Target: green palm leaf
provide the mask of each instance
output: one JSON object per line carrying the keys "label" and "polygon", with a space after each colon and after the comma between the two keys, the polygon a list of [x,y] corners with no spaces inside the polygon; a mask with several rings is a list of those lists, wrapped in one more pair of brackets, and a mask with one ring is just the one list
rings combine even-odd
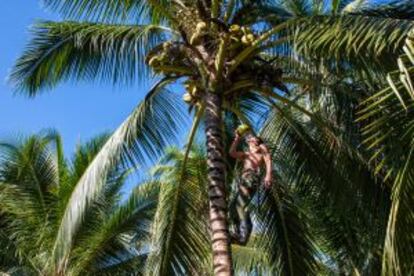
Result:
{"label": "green palm leaf", "polygon": [[[350,142],[356,138],[353,134],[341,135],[338,130],[325,132],[324,125],[331,125],[327,122],[317,127],[308,120],[304,119],[300,113],[296,115],[286,107],[279,107],[277,112],[270,116],[263,131],[263,136],[275,145],[274,152],[275,163],[279,165],[279,175],[285,183],[289,184],[305,201],[313,222],[313,226],[321,231],[324,240],[323,244],[328,244],[328,248],[335,248],[329,253],[324,253],[334,255],[333,259],[341,263],[344,259],[361,269],[367,268],[365,261],[382,247],[383,232],[373,230],[373,225],[377,225],[378,229],[384,229],[387,213],[389,191],[377,185],[377,180],[372,176],[372,172],[361,154],[355,150]],[[366,210],[376,210],[367,214]],[[331,119],[334,116],[329,114],[327,118]],[[319,112],[317,119],[322,119]],[[362,245],[355,248],[355,244]]]}
{"label": "green palm leaf", "polygon": [[[103,223],[98,226],[92,233],[89,233],[87,239],[72,253],[77,260],[74,267],[71,268],[75,274],[80,274],[84,271],[92,271],[98,268],[107,273],[105,267],[111,267],[113,270],[116,263],[124,266],[126,259],[129,266],[138,260],[142,261],[139,266],[143,266],[143,253],[133,249],[132,244],[137,237],[137,242],[142,243],[144,238],[148,235],[150,224],[153,218],[159,192],[159,184],[156,182],[144,182],[134,189],[128,199],[117,207],[106,219]],[[138,267],[130,267],[130,270],[134,270]],[[115,252],[120,250],[122,254]],[[105,204],[110,204],[106,200]],[[117,245],[121,248],[116,249]],[[118,271],[121,268],[117,266]],[[138,250],[143,250],[139,247]]]}
{"label": "green palm leaf", "polygon": [[251,239],[255,239],[249,243],[253,245],[248,246],[244,246],[232,245],[232,253],[234,264],[234,270],[237,275],[249,275],[254,274],[265,275],[271,271],[271,266],[269,263],[269,256],[267,255],[267,251],[263,250],[263,247],[260,246],[260,237],[253,237],[252,235]]}
{"label": "green palm leaf", "polygon": [[41,89],[55,87],[59,82],[72,79],[79,80],[92,80],[109,81],[115,84],[130,84],[148,77],[148,68],[145,64],[145,56],[147,52],[162,41],[166,29],[157,25],[110,25],[90,23],[64,22],[41,22],[34,25],[33,32],[34,36],[30,45],[17,62],[10,77],[11,82],[19,91],[33,97]]}
{"label": "green palm leaf", "polygon": [[263,231],[264,238],[261,245],[265,250],[269,256],[269,262],[274,272],[286,275],[316,275],[317,263],[315,259],[316,255],[316,249],[312,242],[312,238],[306,223],[306,217],[301,212],[291,197],[287,193],[281,180],[276,180],[275,186],[266,195],[259,209],[258,219],[259,221],[259,231]]}
{"label": "green palm leaf", "polygon": [[[378,70],[378,68],[395,68],[395,59],[401,52],[401,48],[410,30],[414,25],[412,21],[370,16],[354,15],[342,15],[340,16],[317,16],[305,18],[298,21],[293,30],[296,33],[294,41],[294,47],[301,54],[311,60],[317,60],[322,61],[326,64],[332,62],[353,65],[357,68],[369,68],[372,70]],[[373,63],[377,68],[371,66]]]}
{"label": "green palm leaf", "polygon": [[[46,168],[51,165],[56,166],[59,153],[53,141],[59,136],[56,132],[47,131],[40,135],[35,135],[18,142],[9,142],[6,147],[0,147],[1,160],[0,165],[0,246],[0,269],[13,273],[31,275],[61,273],[74,275],[93,274],[108,274],[112,271],[123,274],[138,271],[134,265],[142,266],[146,258],[146,246],[151,222],[153,218],[159,192],[158,183],[153,181],[141,183],[125,201],[121,200],[121,187],[125,182],[128,169],[118,159],[103,173],[107,175],[101,179],[106,183],[100,193],[89,201],[73,236],[71,246],[64,265],[53,263],[55,240],[64,217],[64,207],[69,208],[70,201],[68,196],[76,190],[77,184],[101,151],[109,137],[105,135],[99,136],[87,143],[79,146],[75,153],[73,160],[67,161],[66,165],[53,171],[54,178],[63,175],[58,182],[48,181],[40,191],[42,198],[38,194],[38,183],[32,180],[33,174],[37,175],[39,180],[46,181],[46,178],[41,178]],[[33,170],[21,170],[30,163]],[[45,156],[52,156],[47,159],[41,159]]]}
{"label": "green palm leaf", "polygon": [[147,273],[157,275],[188,274],[208,273],[209,265],[209,255],[210,249],[206,222],[208,215],[207,208],[203,199],[207,196],[205,191],[206,175],[206,163],[204,154],[194,147],[192,149],[185,170],[182,170],[184,155],[176,149],[170,149],[166,154],[161,164],[168,165],[160,167],[164,173],[161,178],[161,189],[159,197],[159,204],[152,229],[151,246],[151,251],[146,268]]}
{"label": "green palm leaf", "polygon": [[392,187],[392,203],[388,223],[383,262],[383,275],[405,275],[413,272],[414,240],[409,230],[414,226],[413,211],[412,207],[413,201],[414,184],[412,174],[412,153],[413,147],[412,140],[414,136],[413,127],[413,107],[414,89],[412,83],[414,68],[414,51],[412,34],[403,46],[404,54],[398,59],[399,71],[391,72],[388,76],[389,87],[373,95],[363,103],[359,119],[363,124],[363,131],[367,147],[371,150],[372,156],[371,160],[376,167],[376,172],[394,180]]}
{"label": "green palm leaf", "polygon": [[67,18],[78,19],[85,19],[95,21],[109,21],[126,20],[135,22],[142,21],[150,16],[153,21],[158,21],[165,18],[170,18],[170,12],[167,7],[173,4],[175,1],[165,0],[117,0],[119,1],[104,0],[100,1],[94,0],[42,0],[45,7],[59,12]]}
{"label": "green palm leaf", "polygon": [[156,157],[164,146],[175,137],[180,130],[183,122],[183,115],[177,107],[177,99],[175,95],[161,87],[155,86],[153,90],[149,93],[144,101],[137,107],[127,119],[111,136],[91,163],[82,176],[71,195],[62,220],[54,248],[56,260],[59,264],[63,261],[71,247],[72,239],[80,222],[82,221],[83,213],[91,201],[99,194],[103,187],[106,176],[109,169],[122,158],[143,163]]}

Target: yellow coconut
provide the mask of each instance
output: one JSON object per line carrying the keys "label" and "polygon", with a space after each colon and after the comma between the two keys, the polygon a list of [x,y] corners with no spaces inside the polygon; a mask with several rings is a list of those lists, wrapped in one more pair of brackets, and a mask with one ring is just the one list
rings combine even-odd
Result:
{"label": "yellow coconut", "polygon": [[241,39],[242,44],[245,45],[250,45],[251,42],[248,40],[246,35],[244,35]]}
{"label": "yellow coconut", "polygon": [[201,21],[202,22],[197,23],[196,28],[197,31],[201,31],[206,29],[207,28],[207,24],[205,22]]}
{"label": "yellow coconut", "polygon": [[236,130],[239,135],[242,136],[246,134],[251,131],[250,127],[247,124],[243,124],[239,126]]}
{"label": "yellow coconut", "polygon": [[195,85],[191,87],[189,91],[192,97],[196,97],[198,92],[198,90],[197,85],[196,87]]}
{"label": "yellow coconut", "polygon": [[255,38],[256,37],[252,34],[250,34],[246,35],[247,42],[248,40],[250,43],[254,42]]}
{"label": "yellow coconut", "polygon": [[185,102],[187,103],[191,103],[193,99],[194,98],[190,95],[192,94],[186,93],[184,93],[183,97],[182,97]]}
{"label": "yellow coconut", "polygon": [[150,66],[155,66],[159,65],[159,58],[158,56],[155,56],[151,57],[148,63]]}
{"label": "yellow coconut", "polygon": [[164,42],[163,45],[163,49],[166,50],[173,44],[169,41],[168,42]]}
{"label": "yellow coconut", "polygon": [[193,85],[194,84],[189,83],[185,83],[184,86],[187,91],[191,91],[190,90]]}

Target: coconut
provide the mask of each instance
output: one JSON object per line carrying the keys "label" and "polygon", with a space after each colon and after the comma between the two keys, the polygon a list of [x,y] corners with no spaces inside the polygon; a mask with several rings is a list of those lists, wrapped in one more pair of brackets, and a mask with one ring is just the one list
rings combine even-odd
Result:
{"label": "coconut", "polygon": [[159,65],[159,58],[158,56],[155,56],[151,57],[148,63],[150,66],[155,66]]}
{"label": "coconut", "polygon": [[194,97],[196,97],[198,92],[198,90],[197,86],[193,85],[195,86],[192,86],[190,90],[189,90],[191,95]]}
{"label": "coconut", "polygon": [[246,37],[247,41],[251,42],[251,43],[255,41],[255,36],[253,34],[250,34],[246,35]]}
{"label": "coconut", "polygon": [[229,30],[231,31],[229,32],[235,33],[239,32],[241,28],[240,27],[240,26],[236,24],[232,24],[234,25],[231,25]]}
{"label": "coconut", "polygon": [[244,35],[241,40],[242,44],[245,45],[250,45],[250,41],[248,40],[246,35]]}
{"label": "coconut", "polygon": [[251,131],[250,127],[246,124],[243,124],[239,126],[236,130],[239,135],[242,136],[249,132],[250,131]]}
{"label": "coconut", "polygon": [[184,93],[183,97],[182,97],[185,102],[187,103],[191,103],[193,99],[194,98],[190,95],[192,94],[186,93]]}
{"label": "coconut", "polygon": [[202,21],[198,23],[197,22],[196,29],[197,31],[201,31],[207,28],[207,24],[203,21]]}
{"label": "coconut", "polygon": [[253,33],[252,32],[250,28],[248,27],[241,27],[242,32],[246,35],[249,34]]}
{"label": "coconut", "polygon": [[172,46],[172,45],[171,41],[166,41],[168,42],[164,42],[163,45],[163,49],[166,50],[171,46]]}

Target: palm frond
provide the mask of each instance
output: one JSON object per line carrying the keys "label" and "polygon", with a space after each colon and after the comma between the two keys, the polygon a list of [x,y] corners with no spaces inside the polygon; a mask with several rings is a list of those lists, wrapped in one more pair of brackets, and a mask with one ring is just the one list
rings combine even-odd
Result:
{"label": "palm frond", "polygon": [[272,25],[276,25],[281,23],[292,16],[292,14],[279,6],[254,3],[250,3],[239,7],[232,18],[231,23],[241,25],[251,25],[256,24],[260,22],[271,23]]}
{"label": "palm frond", "polygon": [[370,5],[363,5],[357,10],[348,11],[349,13],[369,16],[374,16],[378,17],[400,19],[409,20],[413,20],[414,18],[413,14],[414,10],[414,6],[412,2],[408,0],[395,0],[381,5],[376,4]]}
{"label": "palm frond", "polygon": [[309,15],[310,11],[310,2],[306,0],[285,0],[280,3],[285,7],[285,9],[297,17]]}
{"label": "palm frond", "polygon": [[15,256],[17,260],[21,261],[22,268],[41,270],[42,265],[39,256],[47,253],[48,239],[52,235],[43,231],[52,227],[49,219],[56,200],[55,192],[58,187],[59,177],[56,159],[50,145],[50,138],[39,135],[34,135],[20,140],[9,142],[3,142],[0,147],[0,216],[2,230],[1,234],[8,239],[8,244],[12,246],[9,253]]}
{"label": "palm frond", "polygon": [[269,261],[274,272],[286,275],[316,275],[317,263],[315,258],[316,252],[309,229],[306,222],[306,217],[301,212],[291,197],[289,196],[283,183],[278,179],[274,184],[272,190],[265,195],[264,200],[260,203],[258,218],[260,231],[263,231],[264,238],[261,245],[266,251],[269,256]]}
{"label": "palm frond", "polygon": [[249,275],[253,274],[260,275],[266,275],[267,272],[270,276],[271,269],[271,265],[269,263],[269,258],[266,251],[264,251],[262,247],[259,246],[260,237],[252,237],[250,238],[255,240],[250,242],[251,246],[244,246],[232,245],[232,254],[234,265],[234,270],[237,275]]}
{"label": "palm frond", "polygon": [[146,268],[148,273],[159,275],[192,274],[205,273],[209,266],[209,254],[210,249],[206,222],[208,214],[204,199],[207,195],[204,189],[206,181],[206,165],[205,156],[199,156],[196,152],[192,151],[189,157],[185,170],[182,169],[184,158],[183,154],[176,149],[171,149],[167,154],[163,161],[174,168],[167,174],[163,175],[157,211],[152,229],[151,247],[151,251]]}
{"label": "palm frond", "polygon": [[[70,269],[74,271],[78,271],[79,275],[83,271],[87,271],[100,270],[100,273],[106,272],[105,267],[110,267],[112,270],[115,263],[122,264],[125,262],[129,263],[129,260],[136,260],[136,256],[140,256],[141,252],[145,248],[133,248],[132,243],[134,243],[135,237],[142,239],[149,234],[150,225],[156,208],[159,191],[159,183],[155,182],[145,182],[140,184],[134,190],[126,202],[115,208],[112,212],[92,233],[88,233],[88,236],[84,243],[74,250],[72,254],[78,261],[72,262],[76,265]],[[114,242],[123,242],[123,246],[114,253]],[[126,272],[130,272],[135,269],[127,265],[124,269],[129,268]],[[117,266],[118,272],[121,266]],[[139,243],[144,243],[140,239]]]}
{"label": "palm frond", "polygon": [[414,69],[414,57],[413,36],[409,35],[403,48],[404,54],[398,59],[399,71],[391,72],[388,76],[389,87],[373,95],[363,103],[359,119],[363,124],[364,141],[372,155],[371,159],[376,168],[376,172],[390,179],[394,182],[392,186],[392,204],[389,216],[384,252],[383,265],[383,274],[402,275],[413,273],[414,240],[408,229],[412,228],[414,224],[412,204],[413,200],[414,185],[412,173],[413,147],[412,140],[414,136],[413,119],[413,109],[414,89],[412,83]]}
{"label": "palm frond", "polygon": [[170,18],[170,11],[168,8],[175,2],[170,0],[120,0],[116,1],[106,0],[98,1],[92,0],[42,0],[43,5],[47,8],[58,12],[66,18],[73,19],[79,19],[104,22],[128,21],[137,22],[141,22],[146,20],[150,20],[154,22],[158,22],[163,19]]}
{"label": "palm frond", "polygon": [[293,24],[294,26],[292,30],[295,34],[294,43],[295,50],[301,55],[313,61],[317,60],[330,67],[334,64],[346,63],[349,68],[359,68],[377,71],[381,68],[389,70],[396,67],[395,59],[401,52],[401,48],[409,32],[414,25],[414,21],[356,15],[343,15],[341,16],[315,16],[302,19]]}
{"label": "palm frond", "polygon": [[[278,175],[296,191],[300,197],[306,199],[310,213],[314,216],[313,221],[321,221],[315,224],[326,241],[329,248],[335,248],[335,260],[346,260],[362,270],[373,254],[382,248],[382,241],[384,233],[376,229],[384,229],[389,205],[389,191],[379,185],[365,159],[353,148],[353,144],[349,142],[356,139],[352,136],[342,135],[338,131],[325,133],[318,123],[316,126],[300,114],[291,113],[288,107],[279,107],[276,113],[268,117],[273,120],[266,123],[262,136],[276,147],[273,149],[275,161],[280,171]],[[377,225],[378,228],[373,229],[373,225]],[[355,244],[362,245],[355,248]],[[366,238],[367,234],[371,238]],[[365,212],[375,210],[374,212]]]}
{"label": "palm frond", "polygon": [[23,55],[17,60],[10,77],[10,81],[16,89],[29,96],[35,96],[39,90],[46,88],[52,88],[60,82],[72,79],[79,80],[90,80],[109,81],[115,84],[130,84],[148,77],[148,69],[144,60],[147,52],[162,41],[165,29],[157,25],[110,25],[90,23],[64,22],[53,22],[47,21],[38,23],[33,28],[33,38]]}
{"label": "palm frond", "polygon": [[16,144],[12,143],[0,143],[0,157],[1,161],[0,169],[1,181],[12,184],[18,189],[24,189],[24,192],[32,196],[32,204],[37,205],[39,212],[43,212],[43,215],[46,216],[48,200],[51,190],[57,187],[58,183],[58,174],[56,161],[48,147],[49,141],[43,137],[31,136]]}
{"label": "palm frond", "polygon": [[[54,248],[55,261],[62,265],[71,246],[72,239],[80,222],[82,221],[83,214],[88,205],[102,190],[108,172],[114,163],[118,163],[121,159],[144,163],[156,158],[166,144],[174,141],[184,124],[183,114],[180,110],[176,95],[163,88],[162,86],[156,85],[143,101],[111,136],[93,160],[82,176],[75,188],[70,198],[60,225]],[[160,82],[165,84],[164,80]]]}

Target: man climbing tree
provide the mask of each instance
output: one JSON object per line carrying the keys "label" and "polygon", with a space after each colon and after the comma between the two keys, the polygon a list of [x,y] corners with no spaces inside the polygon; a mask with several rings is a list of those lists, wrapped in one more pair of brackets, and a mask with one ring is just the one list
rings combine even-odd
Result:
{"label": "man climbing tree", "polygon": [[[235,137],[230,148],[230,156],[243,161],[241,177],[236,177],[237,180],[238,192],[234,201],[230,208],[230,211],[233,217],[234,229],[231,234],[232,242],[237,244],[244,245],[248,242],[252,229],[252,224],[248,207],[257,189],[260,185],[263,172],[261,168],[265,165],[265,175],[263,183],[266,189],[271,188],[272,178],[272,164],[270,152],[267,147],[260,138],[254,135],[246,125],[241,125],[235,132]],[[237,147],[243,135],[245,136],[248,147],[248,152],[237,151]]]}

